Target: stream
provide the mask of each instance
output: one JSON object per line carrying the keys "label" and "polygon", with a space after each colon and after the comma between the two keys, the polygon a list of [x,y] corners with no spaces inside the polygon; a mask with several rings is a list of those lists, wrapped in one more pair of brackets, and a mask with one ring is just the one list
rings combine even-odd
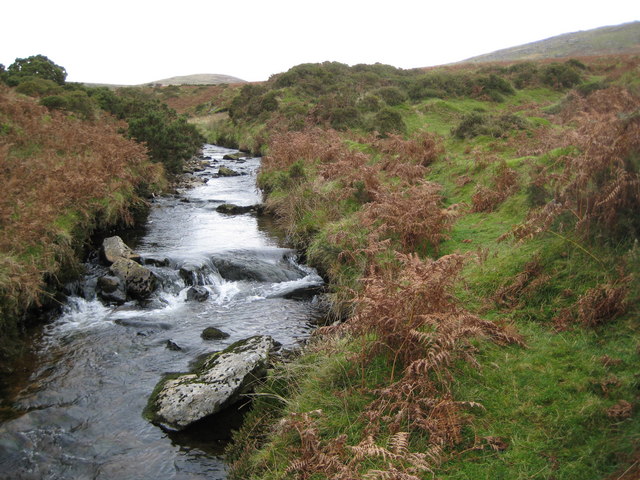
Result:
{"label": "stream", "polygon": [[[228,433],[222,425],[235,419],[214,418],[180,434],[167,433],[141,417],[149,396],[164,373],[189,371],[189,364],[203,354],[220,350],[236,341],[257,334],[271,335],[285,350],[298,348],[323,314],[312,291],[323,283],[315,271],[298,263],[294,251],[282,247],[279,238],[269,229],[268,220],[252,214],[228,215],[215,211],[220,204],[254,205],[262,200],[254,180],[261,159],[222,160],[224,155],[238,151],[205,144],[203,154],[209,165],[198,175],[208,179],[205,184],[181,191],[179,195],[155,199],[142,233],[124,240],[140,255],[159,280],[160,287],[152,298],[142,304],[132,301],[120,306],[106,305],[95,297],[95,283],[108,270],[95,259],[86,263],[87,272],[81,281],[69,286],[71,293],[61,315],[34,334],[34,350],[27,380],[22,379],[2,394],[0,406],[15,412],[0,423],[0,479],[224,479],[227,471],[220,452]],[[199,334],[211,325],[231,335],[223,340],[204,341]],[[200,285],[210,293],[205,301],[189,301],[186,294],[191,285]],[[240,172],[241,176],[215,178],[219,167],[223,165]]]}

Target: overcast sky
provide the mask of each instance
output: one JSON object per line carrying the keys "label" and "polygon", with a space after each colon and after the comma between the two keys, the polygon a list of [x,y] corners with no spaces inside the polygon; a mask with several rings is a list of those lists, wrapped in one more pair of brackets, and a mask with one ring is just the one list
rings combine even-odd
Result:
{"label": "overcast sky", "polygon": [[439,65],[565,33],[640,20],[640,2],[636,0],[540,0],[523,2],[511,0],[386,0],[323,0],[319,1],[291,0],[152,0],[111,0],[104,2],[85,0],[5,0],[0,7],[0,63],[7,66],[17,59],[41,53],[68,70],[68,81],[125,84],[139,84],[174,76],[201,73],[227,74],[251,81],[264,80],[297,64],[330,60],[350,64],[379,62],[405,68]]}

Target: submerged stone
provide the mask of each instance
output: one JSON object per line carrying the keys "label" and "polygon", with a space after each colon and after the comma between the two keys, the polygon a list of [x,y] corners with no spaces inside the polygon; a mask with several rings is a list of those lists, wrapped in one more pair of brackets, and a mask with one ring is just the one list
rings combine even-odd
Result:
{"label": "submerged stone", "polygon": [[235,343],[224,350],[211,355],[192,373],[169,375],[159,382],[147,405],[145,416],[155,424],[169,430],[182,430],[198,420],[214,414],[237,402],[241,396],[253,390],[257,382],[266,374],[269,355],[274,346],[274,340],[268,336],[255,336]]}
{"label": "submerged stone", "polygon": [[182,351],[182,349],[178,344],[171,340],[167,340],[165,345],[168,350],[175,351]]}
{"label": "submerged stone", "polygon": [[202,302],[206,300],[209,296],[209,291],[205,287],[201,286],[191,286],[187,291],[186,297],[188,301],[195,301]]}
{"label": "submerged stone", "polygon": [[215,327],[207,327],[202,331],[201,336],[204,340],[218,340],[228,338],[230,335],[227,333],[222,331]]}

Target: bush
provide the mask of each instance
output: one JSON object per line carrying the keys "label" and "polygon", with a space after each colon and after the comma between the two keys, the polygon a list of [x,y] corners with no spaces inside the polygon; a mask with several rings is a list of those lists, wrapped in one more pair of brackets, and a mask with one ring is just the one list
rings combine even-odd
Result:
{"label": "bush", "polygon": [[507,69],[508,74],[513,75],[512,80],[516,88],[520,89],[537,84],[539,80],[539,71],[537,65],[530,62],[525,62],[512,65]]}
{"label": "bush", "polygon": [[368,94],[357,101],[357,106],[361,111],[366,112],[378,112],[382,107],[382,103],[380,97],[373,94]]}
{"label": "bush", "polygon": [[63,94],[51,95],[45,97],[41,99],[40,104],[50,109],[63,110],[79,114],[83,119],[93,119],[95,115],[95,110],[97,106],[94,100],[88,96],[86,92],[79,90],[73,90]]}
{"label": "bush", "polygon": [[481,135],[489,135],[497,138],[506,136],[513,129],[519,130],[526,129],[528,125],[527,120],[512,114],[506,114],[496,117],[476,112],[473,112],[464,116],[459,125],[452,130],[452,135],[460,139],[471,138]]}
{"label": "bush", "polygon": [[43,98],[40,100],[40,104],[50,109],[55,109],[57,110],[66,109],[67,106],[67,102],[65,97],[61,95],[52,95]]}
{"label": "bush", "polygon": [[389,108],[384,108],[377,113],[374,118],[370,130],[379,132],[383,136],[390,133],[405,133],[407,128],[402,116],[397,112]]}
{"label": "bush", "polygon": [[391,106],[395,106],[407,101],[408,97],[406,93],[397,87],[390,86],[388,87],[383,87],[376,90],[373,93],[384,100],[387,105]]}
{"label": "bush", "polygon": [[566,63],[562,64],[558,63],[554,63],[547,66],[542,73],[542,79],[544,84],[556,89],[563,89],[572,87],[579,84],[582,80],[581,75],[572,64]]}
{"label": "bush", "polygon": [[509,81],[492,73],[489,77],[481,77],[478,79],[478,83],[482,88],[484,93],[485,93],[492,99],[496,101],[502,101],[502,95],[511,95],[515,93],[515,90]]}
{"label": "bush", "polygon": [[62,91],[61,87],[56,83],[50,80],[34,77],[23,80],[16,88],[16,92],[26,95],[34,97],[52,95],[58,94]]}
{"label": "bush", "polygon": [[150,109],[141,115],[137,115],[128,120],[130,137],[147,145],[152,160],[163,163],[169,173],[180,173],[185,160],[191,157],[197,152],[204,140],[193,125],[188,124],[185,118],[179,116],[167,108]]}

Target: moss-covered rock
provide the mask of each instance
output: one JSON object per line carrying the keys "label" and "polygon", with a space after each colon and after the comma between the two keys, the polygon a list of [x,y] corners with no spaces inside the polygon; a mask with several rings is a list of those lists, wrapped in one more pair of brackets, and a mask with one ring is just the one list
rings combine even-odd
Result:
{"label": "moss-covered rock", "polygon": [[144,414],[147,419],[167,430],[182,430],[198,420],[218,412],[235,403],[241,396],[253,390],[257,382],[266,374],[269,355],[274,346],[274,340],[268,336],[254,336],[231,345],[221,352],[214,353],[207,358],[191,373],[168,374],[159,382],[150,398]]}

